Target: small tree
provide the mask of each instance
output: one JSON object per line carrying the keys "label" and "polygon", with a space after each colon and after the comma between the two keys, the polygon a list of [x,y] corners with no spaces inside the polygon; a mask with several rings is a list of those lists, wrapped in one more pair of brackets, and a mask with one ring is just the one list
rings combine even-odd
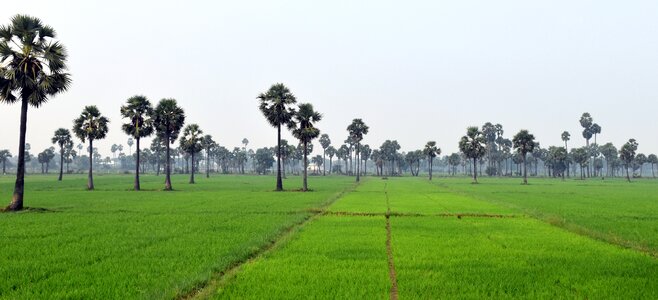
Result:
{"label": "small tree", "polygon": [[532,153],[537,145],[535,141],[534,135],[530,134],[527,130],[521,130],[514,136],[512,142],[513,142],[513,146],[517,151],[517,152],[521,154],[523,161],[523,184],[527,184],[527,154]]}
{"label": "small tree", "polygon": [[622,146],[619,152],[619,158],[623,163],[626,170],[626,175],[628,182],[632,182],[631,181],[628,168],[631,167],[635,159],[636,152],[638,147],[638,142],[634,139],[629,139],[629,141]]}
{"label": "small tree", "polygon": [[423,150],[423,154],[428,157],[429,167],[429,178],[430,182],[432,180],[433,160],[436,156],[441,154],[441,149],[436,146],[436,142],[434,141],[428,141]]}
{"label": "small tree", "polygon": [[183,131],[183,134],[180,140],[180,148],[191,156],[191,174],[189,183],[194,185],[195,181],[194,179],[195,169],[195,155],[203,149],[201,144],[203,136],[202,137],[203,132],[197,124],[188,124]]}
{"label": "small tree", "polygon": [[93,178],[93,155],[94,157],[93,148],[93,141],[96,140],[105,138],[108,131],[108,125],[109,121],[106,117],[102,116],[100,112],[96,106],[86,106],[79,117],[74,120],[73,132],[84,144],[85,140],[89,140],[89,162],[88,183],[87,187],[89,191],[94,189]]}
{"label": "small tree", "polygon": [[155,108],[153,117],[154,127],[158,135],[166,146],[166,167],[165,190],[172,190],[170,175],[171,175],[171,164],[170,145],[174,143],[178,137],[180,130],[183,126],[185,119],[185,114],[183,109],[178,106],[175,99],[162,99]]}
{"label": "small tree", "polygon": [[477,183],[477,160],[484,156],[486,150],[484,144],[485,140],[480,131],[478,127],[467,127],[467,134],[460,139],[459,146],[460,150],[468,159],[472,159],[473,165],[473,183]]}
{"label": "small tree", "polygon": [[293,131],[293,135],[298,139],[299,139],[303,147],[302,149],[303,155],[303,164],[304,168],[303,173],[303,191],[308,191],[307,178],[308,161],[307,156],[309,153],[309,143],[320,135],[320,130],[316,128],[314,124],[322,119],[322,115],[314,110],[312,105],[309,103],[304,103],[299,105],[298,110],[293,117],[294,122],[297,124]]}
{"label": "small tree", "polygon": [[53,138],[51,140],[53,144],[59,145],[60,149],[60,169],[59,174],[58,181],[62,181],[63,174],[63,170],[65,151],[65,147],[67,144],[72,142],[70,130],[64,128],[60,128],[55,131]]}

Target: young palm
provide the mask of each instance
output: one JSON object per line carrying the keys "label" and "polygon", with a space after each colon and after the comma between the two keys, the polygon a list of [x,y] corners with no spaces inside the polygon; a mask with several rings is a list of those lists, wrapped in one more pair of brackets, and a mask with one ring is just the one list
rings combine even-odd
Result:
{"label": "young palm", "polygon": [[58,180],[61,181],[63,176],[63,168],[65,152],[65,146],[72,142],[71,134],[69,130],[64,128],[60,128],[56,130],[52,139],[52,143],[59,145],[60,149],[60,170]]}
{"label": "young palm", "polygon": [[195,169],[195,155],[203,149],[202,145],[203,135],[202,137],[203,132],[197,124],[190,124],[185,127],[182,136],[180,140],[180,145],[183,150],[190,155],[191,159],[191,174],[189,183],[194,185],[195,181],[194,179]]}
{"label": "young palm", "polygon": [[312,105],[308,103],[299,104],[299,107],[293,118],[297,125],[297,126],[293,131],[293,135],[302,142],[303,150],[303,163],[304,167],[303,174],[303,191],[308,191],[307,182],[307,173],[308,163],[307,154],[308,156],[309,143],[320,135],[320,130],[315,127],[314,123],[318,122],[322,119],[322,115],[314,110]]}
{"label": "young palm", "polygon": [[[12,104],[20,101],[21,109],[19,139],[19,153],[25,153],[27,117],[28,106],[38,107],[46,102],[48,98],[67,90],[71,82],[70,76],[66,71],[67,54],[63,45],[54,39],[56,35],[53,28],[42,23],[40,19],[24,15],[16,15],[11,20],[10,25],[0,26],[0,102]],[[25,159],[24,155],[18,155],[16,180],[12,200],[6,210],[15,211],[23,209]]]}
{"label": "young palm", "polygon": [[290,106],[296,103],[296,98],[287,87],[280,83],[278,83],[271,86],[269,90],[264,93],[262,93],[256,98],[260,100],[259,108],[260,110],[266,118],[270,125],[277,128],[277,176],[276,191],[282,191],[283,189],[281,166],[281,126],[286,125],[289,127],[295,126],[292,122],[292,118],[295,112]]}
{"label": "young palm", "polygon": [[171,174],[170,145],[173,144],[178,137],[180,130],[183,126],[185,119],[185,114],[183,109],[178,106],[175,99],[162,99],[156,107],[154,111],[153,119],[155,128],[159,137],[162,139],[166,146],[166,169],[165,190],[172,190],[170,175]]}
{"label": "young palm", "polygon": [[535,137],[526,130],[521,130],[514,136],[512,142],[513,142],[513,146],[517,151],[517,152],[521,154],[523,161],[523,175],[524,177],[523,184],[527,184],[527,164],[526,157],[528,153],[532,153],[538,145],[535,141]]}
{"label": "young palm", "polygon": [[89,161],[88,184],[88,190],[94,190],[93,177],[93,140],[104,139],[108,131],[107,125],[109,121],[106,117],[102,116],[100,112],[96,106],[86,106],[79,117],[74,120],[73,132],[83,143],[87,140],[89,140]]}
{"label": "young palm", "polygon": [[136,143],[136,162],[134,188],[136,191],[140,190],[139,166],[140,164],[140,141],[142,137],[150,136],[154,132],[152,114],[153,116],[153,108],[149,100],[143,96],[133,96],[127,100],[127,104],[121,107],[120,112],[122,117],[129,120],[129,122],[122,125],[122,128],[125,133],[135,139]]}
{"label": "young palm", "polygon": [[428,157],[429,165],[429,180],[432,180],[432,175],[433,159],[437,156],[441,154],[441,149],[436,146],[436,142],[434,141],[429,141],[425,146],[424,150],[423,148],[423,153]]}
{"label": "young palm", "polygon": [[363,139],[363,136],[369,132],[369,127],[364,123],[362,119],[353,119],[352,123],[347,127],[349,134],[349,140],[355,143],[356,149],[356,153],[355,151],[357,165],[356,176],[356,181],[359,182],[360,180],[360,169],[359,171],[360,165],[359,161],[360,147],[360,143]]}

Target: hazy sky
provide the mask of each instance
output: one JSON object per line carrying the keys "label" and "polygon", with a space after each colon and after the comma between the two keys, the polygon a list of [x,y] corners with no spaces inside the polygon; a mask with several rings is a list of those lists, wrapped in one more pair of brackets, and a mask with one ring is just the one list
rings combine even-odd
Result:
{"label": "hazy sky", "polygon": [[[73,80],[71,89],[38,109],[29,110],[27,139],[34,155],[50,145],[50,138],[57,127],[71,128],[72,122],[85,105],[95,104],[112,121],[107,139],[96,143],[104,156],[110,156],[109,146],[114,143],[126,144],[127,137],[120,129],[119,107],[132,95],[144,94],[154,103],[165,97],[175,97],[187,113],[187,123],[198,123],[205,133],[212,134],[219,143],[231,149],[245,137],[251,141],[249,148],[275,145],[277,135],[258,110],[256,96],[278,81],[287,85],[301,102],[311,102],[325,117],[317,126],[337,145],[347,138],[346,128],[353,118],[362,118],[372,129],[364,141],[377,148],[385,139],[397,139],[405,150],[419,149],[429,140],[436,140],[445,153],[457,151],[457,141],[469,125],[479,126],[488,121],[502,124],[509,138],[521,128],[531,130],[543,146],[561,144],[560,132],[570,130],[574,147],[584,144],[578,119],[583,112],[588,111],[602,127],[599,143],[611,141],[618,146],[633,136],[639,141],[639,153],[658,153],[658,1],[462,1],[35,1],[5,1],[0,12],[0,23],[5,24],[17,13],[34,15],[55,28],[69,52],[69,65]],[[19,105],[0,105],[0,147],[17,153]]]}

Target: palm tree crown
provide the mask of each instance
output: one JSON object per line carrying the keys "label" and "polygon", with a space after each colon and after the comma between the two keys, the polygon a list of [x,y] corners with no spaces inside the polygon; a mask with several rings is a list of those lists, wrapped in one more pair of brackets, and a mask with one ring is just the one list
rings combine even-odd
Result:
{"label": "palm tree crown", "polygon": [[120,112],[123,118],[129,119],[129,122],[122,125],[122,130],[127,134],[135,138],[138,138],[150,136],[153,132],[153,121],[152,117],[153,113],[153,108],[150,102],[146,97],[137,95],[132,97],[127,100],[127,104],[121,107]]}
{"label": "palm tree crown", "polygon": [[97,107],[92,105],[93,106],[86,106],[80,116],[74,120],[74,124],[73,131],[78,138],[83,142],[87,139],[93,140],[106,138],[105,137],[108,131],[108,126],[109,120],[101,114]]}
{"label": "palm tree crown", "polygon": [[283,125],[290,125],[292,119],[295,112],[291,105],[296,104],[296,98],[285,85],[278,83],[271,86],[267,92],[261,94],[257,97],[260,101],[259,108],[270,124],[271,126],[276,127]]}
{"label": "palm tree crown", "polygon": [[64,128],[60,128],[55,131],[54,135],[51,140],[53,144],[58,144],[62,149],[67,143],[71,142],[71,138],[72,138],[71,134],[69,130]]}
{"label": "palm tree crown", "polygon": [[322,115],[314,110],[312,104],[309,103],[299,104],[299,108],[297,112],[294,116],[294,120],[298,125],[293,131],[293,135],[302,142],[306,142],[307,143],[316,138],[320,135],[320,130],[315,127],[314,123],[318,122],[322,119]]}
{"label": "palm tree crown", "polygon": [[178,106],[175,99],[162,99],[154,110],[154,126],[161,138],[169,137],[168,143],[171,144],[177,139],[185,120],[185,114],[183,109]]}

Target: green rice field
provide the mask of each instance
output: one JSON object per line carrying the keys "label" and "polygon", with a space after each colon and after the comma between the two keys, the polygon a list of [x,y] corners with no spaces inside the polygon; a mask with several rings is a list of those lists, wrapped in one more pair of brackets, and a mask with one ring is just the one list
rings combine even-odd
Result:
{"label": "green rice field", "polygon": [[[72,176],[59,183],[54,176],[28,176],[25,212],[0,214],[0,290],[0,299],[118,298],[125,299],[265,299],[342,299],[553,298],[598,299],[605,298],[658,299],[658,180],[638,180],[630,184],[620,180],[561,180],[531,178],[528,186],[521,185],[519,179],[485,178],[476,186],[467,178],[389,178],[365,177],[358,185],[351,176],[309,177],[311,192],[298,192],[302,178],[290,177],[284,182],[289,191],[275,193],[273,176],[200,176],[195,185],[187,184],[187,176],[174,176],[174,192],[161,192],[163,177],[143,176],[142,192],[131,191],[132,177],[125,175],[96,176],[96,191],[85,191],[86,176]],[[0,197],[9,202],[13,185],[12,177],[0,177]]]}

